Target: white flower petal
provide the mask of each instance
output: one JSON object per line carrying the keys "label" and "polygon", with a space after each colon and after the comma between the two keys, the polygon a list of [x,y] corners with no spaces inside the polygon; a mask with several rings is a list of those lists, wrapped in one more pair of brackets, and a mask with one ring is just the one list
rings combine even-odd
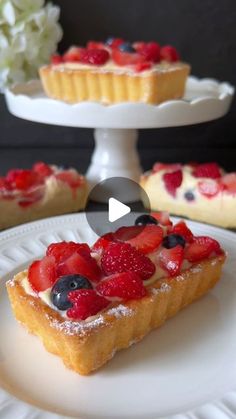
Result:
{"label": "white flower petal", "polygon": [[3,6],[2,13],[2,14],[8,24],[12,26],[15,24],[16,17],[14,8],[10,1],[9,1]]}

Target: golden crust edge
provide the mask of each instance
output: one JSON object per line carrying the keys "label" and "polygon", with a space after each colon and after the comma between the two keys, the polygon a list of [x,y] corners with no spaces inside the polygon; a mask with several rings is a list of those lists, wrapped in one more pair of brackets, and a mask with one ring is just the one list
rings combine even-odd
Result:
{"label": "golden crust edge", "polygon": [[[123,349],[140,340],[152,330],[160,326],[169,318],[175,315],[180,310],[205,294],[219,281],[223,264],[225,260],[225,254],[196,264],[176,277],[157,281],[148,287],[148,296],[141,299],[121,303],[127,310],[126,314],[117,315],[108,309],[93,318],[103,319],[92,327],[84,328],[74,334],[68,333],[65,320],[61,315],[38,299],[26,293],[20,283],[24,272],[19,273],[13,281],[8,281],[6,285],[13,312],[17,320],[25,326],[28,330],[41,338],[46,349],[50,352],[60,356],[66,366],[83,375],[87,375],[105,364],[119,350]],[[114,307],[120,304],[116,303]]]}

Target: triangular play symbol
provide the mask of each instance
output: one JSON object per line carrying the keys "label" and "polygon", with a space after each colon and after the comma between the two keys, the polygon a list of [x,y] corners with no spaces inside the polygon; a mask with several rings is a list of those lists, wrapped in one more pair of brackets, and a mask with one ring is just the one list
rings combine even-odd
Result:
{"label": "triangular play symbol", "polygon": [[127,214],[131,212],[131,208],[118,200],[114,198],[109,198],[108,205],[108,216],[109,222],[113,222],[119,219]]}

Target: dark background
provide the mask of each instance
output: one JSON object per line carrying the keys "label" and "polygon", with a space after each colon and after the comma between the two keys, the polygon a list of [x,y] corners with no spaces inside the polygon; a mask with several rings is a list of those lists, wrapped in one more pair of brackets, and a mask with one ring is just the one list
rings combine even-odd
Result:
{"label": "dark background", "polygon": [[[162,44],[173,44],[178,48],[183,59],[192,64],[192,73],[197,76],[214,78],[236,84],[236,0],[121,0],[117,1],[107,0],[54,0],[61,8],[61,23],[65,34],[59,47],[61,52],[72,44],[84,44],[88,39],[103,40],[110,36],[120,36],[129,40],[156,40]],[[72,165],[85,172],[90,160],[93,145],[92,130],[61,127],[32,123],[11,116],[5,107],[4,97],[0,94],[0,173],[4,174],[9,167],[28,167],[35,161],[40,159],[50,163]],[[149,169],[156,160],[185,162],[190,160],[209,161],[217,161],[229,170],[236,170],[236,104],[234,100],[230,113],[220,120],[194,126],[154,130],[141,130],[139,141],[140,156],[144,169]]]}

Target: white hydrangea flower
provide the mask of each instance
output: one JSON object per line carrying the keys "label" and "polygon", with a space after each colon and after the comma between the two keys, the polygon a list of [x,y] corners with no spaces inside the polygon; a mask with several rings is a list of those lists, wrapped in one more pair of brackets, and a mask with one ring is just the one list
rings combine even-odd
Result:
{"label": "white hydrangea flower", "polygon": [[38,67],[48,62],[51,55],[56,51],[57,45],[62,36],[62,30],[58,22],[60,12],[59,7],[49,4],[45,5],[45,0],[0,0],[0,91],[13,83],[25,81],[38,76]]}

